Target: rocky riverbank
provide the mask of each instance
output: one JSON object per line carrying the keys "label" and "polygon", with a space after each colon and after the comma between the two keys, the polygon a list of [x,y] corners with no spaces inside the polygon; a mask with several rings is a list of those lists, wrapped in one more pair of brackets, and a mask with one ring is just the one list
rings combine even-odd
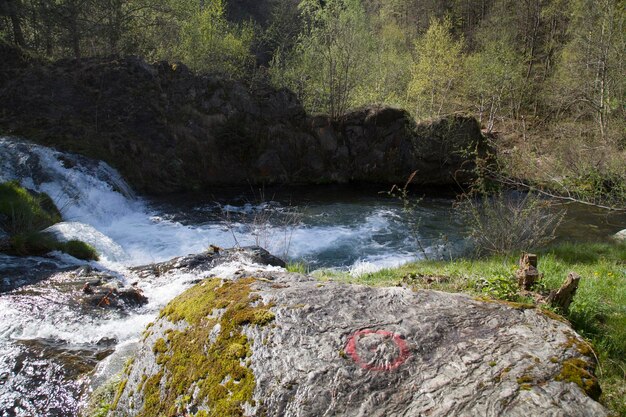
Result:
{"label": "rocky riverbank", "polygon": [[472,166],[467,151],[485,152],[487,146],[476,119],[457,114],[417,126],[406,110],[374,106],[351,111],[340,120],[308,115],[293,93],[261,84],[253,86],[208,75],[195,75],[182,64],[161,62],[151,65],[138,58],[92,58],[81,61],[64,60],[52,63],[38,62],[4,44],[0,48],[3,63],[0,68],[0,133],[20,136],[39,143],[105,161],[114,167],[141,193],[159,193],[195,190],[218,185],[252,184],[343,183],[354,182],[403,183],[412,171],[418,171],[413,183],[424,185],[450,185],[465,181]]}

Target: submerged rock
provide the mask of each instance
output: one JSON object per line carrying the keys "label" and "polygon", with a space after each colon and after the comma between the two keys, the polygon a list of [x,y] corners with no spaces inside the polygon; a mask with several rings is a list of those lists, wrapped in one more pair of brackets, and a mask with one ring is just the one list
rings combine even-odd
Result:
{"label": "submerged rock", "polygon": [[517,305],[476,300],[468,296],[396,287],[378,288],[336,283],[322,283],[301,275],[267,271],[252,277],[224,280],[217,278],[205,279],[167,305],[156,322],[147,329],[132,365],[124,373],[109,414],[115,416],[163,416],[178,415],[213,416],[394,416],[529,416],[533,415],[606,416],[608,411],[593,399],[599,395],[591,349],[567,324],[551,319],[540,312]]}

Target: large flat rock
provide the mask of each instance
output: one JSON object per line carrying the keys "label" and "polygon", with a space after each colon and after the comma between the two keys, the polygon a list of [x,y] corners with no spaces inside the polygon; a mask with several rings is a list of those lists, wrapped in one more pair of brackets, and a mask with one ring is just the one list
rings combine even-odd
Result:
{"label": "large flat rock", "polygon": [[213,416],[241,415],[258,416],[567,416],[607,416],[607,410],[592,398],[600,394],[593,372],[594,364],[589,346],[565,323],[523,306],[481,301],[465,295],[413,290],[400,287],[380,288],[334,283],[322,283],[300,275],[276,272],[237,280],[206,279],[171,302],[147,332],[131,367],[125,372],[112,415],[182,415]]}

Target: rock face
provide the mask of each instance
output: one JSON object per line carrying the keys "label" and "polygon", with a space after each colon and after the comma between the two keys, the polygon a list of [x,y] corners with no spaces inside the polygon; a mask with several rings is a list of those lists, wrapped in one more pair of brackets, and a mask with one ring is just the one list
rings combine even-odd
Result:
{"label": "rock face", "polygon": [[293,93],[263,85],[248,86],[238,82],[194,74],[181,64],[158,63],[152,66],[137,58],[115,59],[87,59],[80,62],[60,61],[52,64],[34,63],[3,44],[0,48],[0,56],[7,58],[0,68],[0,133],[18,135],[45,145],[103,160],[116,168],[138,191],[152,193],[193,190],[211,186],[256,183],[334,183],[357,182],[403,183],[413,171],[418,170],[415,182],[423,185],[455,184],[468,178],[463,169],[472,169],[464,150],[486,150],[485,140],[475,119],[464,116],[452,116],[427,124],[416,126],[409,114],[402,110],[383,107],[369,107],[353,111],[337,122],[323,116],[309,117]]}
{"label": "rock face", "polygon": [[178,415],[213,416],[429,416],[607,416],[607,411],[594,400],[599,394],[590,348],[568,325],[521,306],[479,301],[463,295],[401,288],[375,288],[336,283],[321,283],[301,275],[269,272],[250,278],[204,280],[172,301],[148,330],[131,366],[124,373],[110,416],[161,416]]}

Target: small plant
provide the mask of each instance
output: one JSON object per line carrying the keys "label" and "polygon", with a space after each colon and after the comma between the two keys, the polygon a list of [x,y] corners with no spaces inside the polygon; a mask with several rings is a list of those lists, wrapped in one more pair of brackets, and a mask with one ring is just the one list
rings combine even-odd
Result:
{"label": "small plant", "polygon": [[414,171],[408,178],[403,187],[401,188],[394,184],[389,191],[382,193],[398,200],[402,203],[402,209],[407,217],[407,226],[409,232],[415,241],[418,249],[425,259],[429,259],[429,256],[420,236],[419,231],[422,220],[418,213],[418,206],[421,200],[422,199],[412,199],[409,194],[408,188],[418,171]]}
{"label": "small plant", "polygon": [[264,191],[260,189],[255,201],[246,205],[251,208],[234,213],[230,210],[223,208],[223,215],[225,226],[231,233],[236,246],[240,245],[236,223],[244,224],[243,232],[254,239],[254,245],[261,247],[283,258],[288,258],[294,231],[301,224],[302,214],[298,209],[291,206],[284,207],[276,207],[271,201],[266,199]]}
{"label": "small plant", "polygon": [[494,275],[496,276],[482,277],[476,283],[478,289],[482,292],[494,298],[510,301],[513,301],[517,299],[518,291],[518,285],[512,277],[501,275]]}
{"label": "small plant", "polygon": [[302,261],[299,261],[295,262],[288,262],[286,266],[287,271],[292,273],[309,274],[310,270],[309,266],[306,262]]}

